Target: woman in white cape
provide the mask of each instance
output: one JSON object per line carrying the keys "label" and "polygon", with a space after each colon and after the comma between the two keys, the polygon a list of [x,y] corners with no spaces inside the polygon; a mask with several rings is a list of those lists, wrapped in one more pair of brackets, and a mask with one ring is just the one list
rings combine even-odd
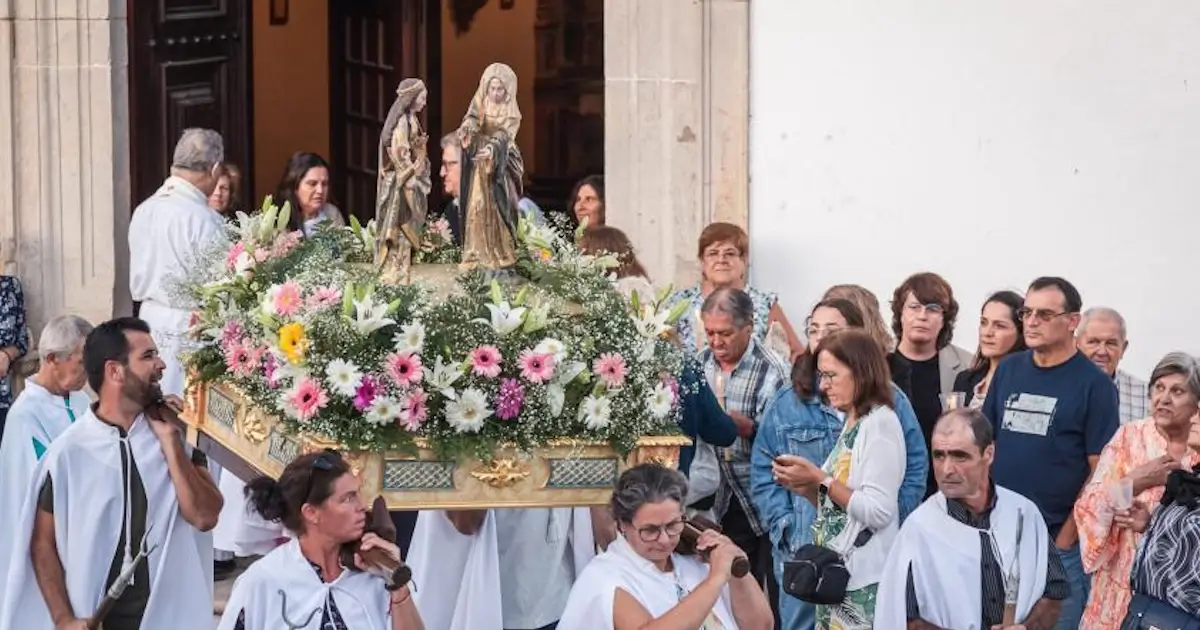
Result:
{"label": "woman in white cape", "polygon": [[388,591],[385,580],[363,570],[356,554],[353,568],[340,562],[343,545],[361,540],[360,551],[380,547],[399,560],[399,548],[366,530],[367,513],[358,493],[359,483],[346,462],[334,451],[305,454],[288,465],[278,482],[264,476],[247,484],[247,494],[254,509],[266,520],[279,521],[297,537],[263,557],[237,579],[218,629],[223,630],[277,630],[312,627],[352,630],[424,630],[408,586]]}
{"label": "woman in white cape", "polygon": [[663,630],[771,630],[774,617],[763,591],[750,575],[739,578],[731,577],[732,562],[745,555],[730,539],[710,530],[700,536],[697,545],[709,562],[674,552],[684,527],[683,501],[687,494],[687,481],[680,472],[654,464],[644,464],[631,468],[621,475],[614,490],[611,506],[620,534],[607,550],[592,560],[576,581],[558,627],[573,630],[632,630],[636,628]]}

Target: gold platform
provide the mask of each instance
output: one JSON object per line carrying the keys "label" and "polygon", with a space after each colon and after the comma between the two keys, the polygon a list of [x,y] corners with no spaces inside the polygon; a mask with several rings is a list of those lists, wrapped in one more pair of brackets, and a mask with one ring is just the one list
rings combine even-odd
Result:
{"label": "gold platform", "polygon": [[[361,482],[364,502],[369,503],[382,494],[390,509],[476,509],[498,507],[557,507],[607,504],[618,474],[631,465],[652,461],[673,467],[677,466],[680,447],[692,443],[683,435],[640,438],[637,448],[624,459],[606,444],[565,439],[528,455],[509,448],[497,451],[492,462],[469,459],[454,461],[439,460],[433,451],[422,447],[416,457],[394,452],[342,452]],[[221,455],[235,458],[254,472],[278,478],[287,464],[299,454],[339,446],[318,436],[288,434],[276,417],[265,414],[232,388],[216,382],[190,388],[183,420],[187,426],[187,438],[191,445],[225,452]]]}

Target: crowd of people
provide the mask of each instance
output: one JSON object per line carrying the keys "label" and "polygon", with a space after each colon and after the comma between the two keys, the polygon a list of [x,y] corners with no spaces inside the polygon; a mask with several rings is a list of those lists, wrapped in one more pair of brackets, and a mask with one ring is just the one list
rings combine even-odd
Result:
{"label": "crowd of people", "polygon": [[[1023,294],[999,291],[978,306],[979,346],[972,352],[952,344],[961,309],[950,284],[934,272],[915,273],[897,286],[885,311],[875,294],[857,284],[829,287],[795,330],[774,294],[747,284],[749,238],[741,226],[714,222],[698,236],[701,280],[670,298],[688,304],[674,338],[696,358],[681,376],[681,430],[694,441],[680,453],[678,471],[649,463],[623,472],[605,508],[420,511],[409,543],[367,532],[367,511],[350,468],[335,451],[302,455],[277,479],[238,479],[186,445],[175,427],[184,386],[179,354],[190,311],[167,287],[197,251],[224,233],[223,220],[241,206],[239,172],[223,162],[222,139],[214,131],[190,129],[176,146],[170,178],[136,210],[129,234],[131,290],[141,312],[94,325],[70,314],[49,320],[35,345],[41,366],[11,402],[7,375],[30,346],[16,279],[0,278],[0,419],[7,415],[0,447],[0,504],[10,516],[0,532],[0,629],[84,629],[100,613],[108,630],[212,627],[213,582],[235,566],[234,555],[261,556],[238,578],[220,621],[222,630],[293,628],[526,630],[567,629],[755,630],[1200,628],[1200,416],[1200,361],[1180,351],[1163,356],[1146,381],[1120,369],[1129,338],[1124,319],[1112,308],[1086,305],[1075,285],[1061,277],[1037,277]],[[625,234],[607,221],[602,177],[588,177],[575,187],[569,209],[583,229],[580,248],[617,255],[616,288],[627,294],[651,294],[655,287]],[[292,228],[308,235],[318,223],[346,220],[331,202],[330,165],[313,153],[298,153],[290,159],[275,198],[292,202]],[[447,222],[455,239],[463,232],[458,208],[460,145],[452,135],[441,142]],[[384,574],[363,559],[370,552],[406,559],[412,575]],[[521,204],[527,220],[544,220],[536,204]]]}

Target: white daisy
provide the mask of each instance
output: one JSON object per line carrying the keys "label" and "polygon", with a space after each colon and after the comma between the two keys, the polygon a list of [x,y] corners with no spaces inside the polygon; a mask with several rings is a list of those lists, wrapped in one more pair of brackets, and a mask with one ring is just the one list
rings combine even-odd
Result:
{"label": "white daisy", "polygon": [[366,414],[367,421],[380,426],[388,424],[395,421],[399,416],[402,410],[401,406],[397,401],[385,396],[377,396],[372,402]]}
{"label": "white daisy", "polygon": [[457,400],[452,400],[445,405],[446,421],[460,433],[476,433],[480,431],[485,420],[493,413],[493,409],[488,408],[485,394],[477,388],[469,387],[462,391]]}
{"label": "white daisy", "polygon": [[423,324],[418,319],[409,324],[402,326],[400,331],[393,336],[393,342],[396,351],[404,353],[421,354],[425,338],[426,330]]}
{"label": "white daisy", "polygon": [[671,390],[663,384],[659,382],[648,397],[647,402],[651,415],[655,418],[661,419],[665,417],[671,410],[673,406],[673,396]]}
{"label": "white daisy", "polygon": [[594,430],[606,428],[611,423],[611,401],[608,397],[588,395],[583,401],[579,409],[579,418],[584,421],[588,428]]}
{"label": "white daisy", "polygon": [[362,374],[354,363],[340,359],[335,359],[330,361],[326,368],[326,382],[333,391],[345,397],[353,397],[362,380]]}

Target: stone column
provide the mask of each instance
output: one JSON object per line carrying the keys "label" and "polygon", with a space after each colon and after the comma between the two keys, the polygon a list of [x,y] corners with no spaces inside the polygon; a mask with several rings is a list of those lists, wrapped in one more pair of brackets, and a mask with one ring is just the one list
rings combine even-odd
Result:
{"label": "stone column", "polygon": [[129,138],[127,51],[125,0],[8,0],[0,3],[0,94],[0,209],[0,238],[8,273],[14,273],[23,283],[29,320],[34,339],[47,319],[63,312],[75,313],[97,323],[128,307],[126,236],[129,210]]}
{"label": "stone column", "polygon": [[745,226],[748,217],[749,7],[747,0],[605,0],[606,147],[606,204],[609,223],[627,232],[657,285],[673,282],[677,288],[693,284],[700,278],[695,246],[701,229],[712,220],[725,220]]}

